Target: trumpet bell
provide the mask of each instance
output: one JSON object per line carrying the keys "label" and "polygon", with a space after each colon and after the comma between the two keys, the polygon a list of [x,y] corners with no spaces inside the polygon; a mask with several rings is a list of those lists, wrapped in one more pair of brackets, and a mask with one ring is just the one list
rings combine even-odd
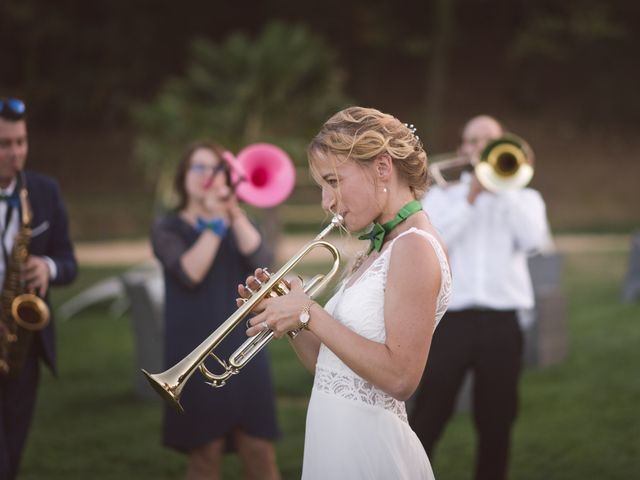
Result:
{"label": "trumpet bell", "polygon": [[286,200],[292,191],[295,184],[295,168],[289,156],[281,149],[274,145],[266,143],[256,143],[248,146],[241,150],[235,158],[230,152],[225,152],[224,158],[231,167],[231,178],[238,198],[247,203],[259,208],[269,208],[277,205]]}
{"label": "trumpet bell", "polygon": [[513,135],[507,135],[491,142],[485,147],[475,168],[476,175],[481,184],[488,190],[494,192],[522,188],[530,182],[534,174],[533,161],[533,152],[527,143],[522,139]]}
{"label": "trumpet bell", "polygon": [[160,395],[167,404],[172,405],[175,409],[181,413],[184,413],[184,409],[180,403],[180,397],[183,385],[179,380],[179,378],[175,378],[170,374],[173,372],[164,372],[157,374],[153,374],[142,368],[142,373],[144,374],[152,388]]}

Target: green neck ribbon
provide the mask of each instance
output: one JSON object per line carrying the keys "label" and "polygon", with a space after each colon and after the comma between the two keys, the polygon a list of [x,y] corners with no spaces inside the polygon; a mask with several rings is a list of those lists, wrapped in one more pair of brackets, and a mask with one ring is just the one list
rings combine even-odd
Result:
{"label": "green neck ribbon", "polygon": [[375,250],[379,252],[384,242],[385,235],[389,233],[399,224],[405,220],[410,216],[422,210],[421,202],[417,200],[413,200],[402,207],[393,219],[383,224],[374,223],[372,228],[369,232],[358,237],[361,240],[367,240],[371,241],[368,254]]}

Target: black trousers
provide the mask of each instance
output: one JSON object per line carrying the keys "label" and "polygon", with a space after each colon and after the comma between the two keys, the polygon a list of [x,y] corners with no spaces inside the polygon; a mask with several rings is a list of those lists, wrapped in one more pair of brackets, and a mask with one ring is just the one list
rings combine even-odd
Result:
{"label": "black trousers", "polygon": [[22,455],[34,412],[39,378],[39,361],[33,346],[22,369],[15,377],[6,377],[0,378],[0,480],[14,480],[17,476]]}
{"label": "black trousers", "polygon": [[472,309],[456,312],[449,312],[443,317],[434,334],[427,363],[421,384],[416,394],[410,424],[420,439],[429,457],[433,458],[434,448],[454,410],[457,394],[468,371],[473,372],[473,414],[477,437],[475,476],[476,480],[499,480],[507,478],[507,472],[511,431],[517,413],[518,399],[518,383],[522,366],[523,337],[515,311],[503,311]]}

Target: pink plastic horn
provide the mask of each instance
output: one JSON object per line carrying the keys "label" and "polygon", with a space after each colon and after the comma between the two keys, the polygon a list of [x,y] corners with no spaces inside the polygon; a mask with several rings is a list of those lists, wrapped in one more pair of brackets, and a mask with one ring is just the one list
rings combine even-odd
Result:
{"label": "pink plastic horn", "polygon": [[267,208],[275,206],[287,199],[293,189],[295,182],[295,169],[291,160],[287,154],[277,146],[266,143],[256,143],[248,146],[241,150],[236,157],[228,151],[223,154],[223,158],[230,166],[232,183],[239,199],[258,208]]}

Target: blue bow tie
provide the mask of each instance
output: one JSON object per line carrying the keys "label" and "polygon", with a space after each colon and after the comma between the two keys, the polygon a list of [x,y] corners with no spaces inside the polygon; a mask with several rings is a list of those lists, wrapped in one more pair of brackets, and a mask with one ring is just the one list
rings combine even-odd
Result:
{"label": "blue bow tie", "polygon": [[20,200],[19,195],[17,189],[11,194],[9,195],[1,194],[0,192],[0,202],[6,201],[9,206],[16,208],[20,208]]}
{"label": "blue bow tie", "polygon": [[207,229],[213,231],[217,235],[222,238],[224,237],[227,231],[227,226],[223,218],[215,218],[211,220],[207,221],[200,217],[197,218],[196,231],[200,233]]}

